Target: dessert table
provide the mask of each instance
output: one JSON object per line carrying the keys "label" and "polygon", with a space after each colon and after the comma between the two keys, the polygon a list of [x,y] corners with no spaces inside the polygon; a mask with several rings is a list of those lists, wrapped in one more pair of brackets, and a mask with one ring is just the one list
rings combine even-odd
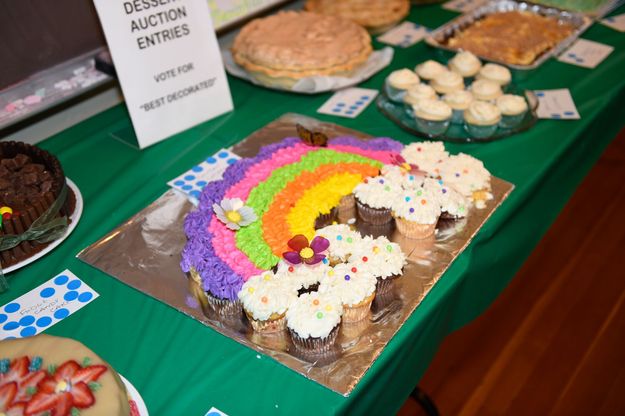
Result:
{"label": "dessert table", "polygon": [[[41,142],[40,146],[58,156],[68,177],[80,188],[84,201],[84,213],[76,229],[60,246],[40,260],[9,275],[10,290],[0,296],[0,306],[30,290],[68,268],[100,294],[99,298],[45,332],[75,338],[86,344],[134,384],[143,397],[151,414],[203,415],[213,406],[231,415],[246,414],[367,414],[396,412],[418,382],[445,336],[479,316],[507,285],[602,152],[625,123],[625,34],[596,23],[582,37],[614,46],[612,54],[594,70],[549,60],[529,79],[519,84],[526,89],[569,88],[581,115],[580,121],[541,120],[529,131],[487,144],[447,144],[450,153],[466,152],[482,160],[491,173],[517,186],[399,331],[348,398],[343,397],[307,379],[275,361],[241,345],[177,311],[74,258],[76,254],[159,197],[167,188],[166,182],[223,147],[229,147],[284,113],[294,112],[343,125],[376,136],[388,136],[406,143],[415,140],[371,105],[356,119],[339,118],[315,113],[331,94],[304,96],[264,89],[234,78],[229,78],[236,110],[141,151],[111,136],[131,129],[126,107],[119,105]],[[394,69],[410,67],[436,54],[422,42],[406,49],[396,48],[392,65],[360,86],[380,89],[386,76]],[[408,19],[434,29],[457,15],[436,6],[414,7]]]}

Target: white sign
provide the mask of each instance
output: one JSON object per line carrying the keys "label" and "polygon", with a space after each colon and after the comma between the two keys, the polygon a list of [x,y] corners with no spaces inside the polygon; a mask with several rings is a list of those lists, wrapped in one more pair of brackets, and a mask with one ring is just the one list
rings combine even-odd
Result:
{"label": "white sign", "polygon": [[94,0],[122,88],[140,147],[148,146],[202,122],[232,110],[233,106],[220,52],[206,0]]}
{"label": "white sign", "polygon": [[349,88],[338,91],[334,94],[317,110],[318,113],[345,117],[350,118],[355,118],[372,102],[379,92],[373,89],[357,88]]}
{"label": "white sign", "polygon": [[594,68],[602,62],[614,49],[612,46],[607,45],[592,41],[580,38],[567,50],[561,54],[558,60],[567,63],[588,68]]}
{"label": "white sign", "polygon": [[383,35],[378,37],[377,40],[384,43],[405,48],[414,45],[425,37],[426,37],[430,30],[423,26],[412,22],[403,22],[403,23],[388,31]]}
{"label": "white sign", "polygon": [[569,90],[567,89],[556,89],[552,90],[544,90],[534,91],[539,101],[537,112],[538,117],[542,119],[580,119],[580,116],[574,102]]}

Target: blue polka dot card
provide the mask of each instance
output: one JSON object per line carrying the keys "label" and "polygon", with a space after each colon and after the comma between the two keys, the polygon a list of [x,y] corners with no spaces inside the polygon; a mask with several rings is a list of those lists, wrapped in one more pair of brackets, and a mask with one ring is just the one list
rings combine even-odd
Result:
{"label": "blue polka dot card", "polygon": [[625,14],[621,14],[619,15],[610,16],[606,18],[605,18],[600,21],[602,24],[620,32],[625,32]]}
{"label": "blue polka dot card", "polygon": [[228,416],[227,414],[214,407],[213,407],[204,415],[207,416]]}
{"label": "blue polka dot card", "polygon": [[569,89],[554,89],[550,90],[536,90],[534,92],[538,99],[539,103],[537,110],[538,117],[542,119],[549,119],[564,120],[579,119],[580,116],[572,97]]}
{"label": "blue polka dot card", "polygon": [[561,54],[558,58],[559,61],[587,68],[594,68],[602,62],[611,54],[614,49],[612,46],[580,38],[568,49]]}
{"label": "blue polka dot card", "polygon": [[50,280],[16,299],[0,307],[0,340],[29,337],[44,331],[96,299],[99,295],[69,270],[66,270]]}
{"label": "blue polka dot card", "polygon": [[222,179],[224,173],[227,167],[239,160],[239,156],[227,149],[222,149],[213,155],[208,157],[198,164],[194,166],[186,172],[168,182],[169,186],[186,195],[192,203],[197,206],[199,202],[199,197],[203,188],[210,182]]}
{"label": "blue polka dot card", "polygon": [[431,30],[421,25],[411,22],[403,22],[403,23],[393,28],[377,38],[378,41],[384,43],[403,48],[411,46],[419,42],[429,34]]}
{"label": "blue polka dot card", "polygon": [[378,94],[377,90],[361,88],[347,88],[337,92],[317,110],[318,113],[331,115],[350,118],[355,118],[371,103]]}

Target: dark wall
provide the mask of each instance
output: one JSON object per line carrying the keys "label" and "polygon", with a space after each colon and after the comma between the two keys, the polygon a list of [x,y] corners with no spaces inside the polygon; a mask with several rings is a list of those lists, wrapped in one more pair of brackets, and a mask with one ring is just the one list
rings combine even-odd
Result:
{"label": "dark wall", "polygon": [[104,45],[105,41],[95,9],[91,0],[0,0],[0,90],[20,81],[37,72]]}

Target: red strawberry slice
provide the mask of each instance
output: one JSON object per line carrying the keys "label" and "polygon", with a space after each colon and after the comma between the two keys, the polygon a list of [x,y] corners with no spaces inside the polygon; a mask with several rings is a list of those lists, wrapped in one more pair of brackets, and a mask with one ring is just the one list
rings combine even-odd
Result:
{"label": "red strawberry slice", "polygon": [[0,410],[7,409],[12,403],[17,391],[17,384],[14,382],[10,382],[1,386],[0,388]]}
{"label": "red strawberry slice", "polygon": [[23,416],[24,414],[25,404],[24,402],[20,402],[15,404],[10,407],[6,413],[7,416]]}
{"label": "red strawberry slice", "polygon": [[53,413],[54,416],[69,416],[73,405],[72,393],[65,392],[63,393],[59,393],[56,397],[56,401]]}
{"label": "red strawberry slice", "polygon": [[87,383],[95,381],[105,372],[107,371],[107,367],[104,365],[94,365],[82,368],[81,368],[72,376],[71,380],[73,384],[81,382]]}
{"label": "red strawberry slice", "polygon": [[140,416],[140,413],[137,405],[135,401],[133,400],[129,400],[130,412],[130,416]]}
{"label": "red strawberry slice", "polygon": [[4,374],[0,374],[0,385],[11,381],[18,381],[28,373],[28,368],[30,364],[29,358],[25,356],[14,360],[10,364],[10,368],[8,372]]}
{"label": "red strawberry slice", "polygon": [[40,370],[30,374],[19,383],[19,390],[15,401],[22,401],[27,400],[30,396],[27,391],[30,387],[36,387],[39,383],[41,381],[46,377],[46,373],[42,370]]}
{"label": "red strawberry slice", "polygon": [[54,377],[57,381],[61,380],[70,379],[81,367],[76,361],[72,360],[65,361],[65,363],[58,367],[54,375]]}
{"label": "red strawberry slice", "polygon": [[54,409],[58,398],[56,394],[50,394],[40,391],[35,394],[27,404],[24,413],[27,416],[33,415],[50,410]]}
{"label": "red strawberry slice", "polygon": [[73,405],[79,408],[83,408],[90,407],[96,401],[92,393],[87,384],[80,382],[72,386],[71,394],[73,399]]}
{"label": "red strawberry slice", "polygon": [[56,387],[58,383],[55,379],[51,377],[47,377],[42,381],[41,382],[38,387],[38,391],[43,393],[50,394],[54,394],[55,392]]}

